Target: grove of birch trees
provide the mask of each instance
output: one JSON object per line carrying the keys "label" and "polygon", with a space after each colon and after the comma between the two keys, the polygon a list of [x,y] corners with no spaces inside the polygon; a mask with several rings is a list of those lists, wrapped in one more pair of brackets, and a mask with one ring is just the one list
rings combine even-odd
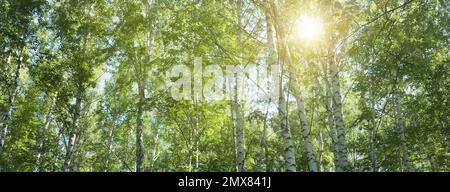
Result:
{"label": "grove of birch trees", "polygon": [[[10,172],[259,172],[409,172],[450,171],[450,2],[446,0],[0,0],[0,172]],[[210,101],[202,94],[195,94],[210,80],[212,71],[204,68],[213,65],[224,71],[234,67],[242,75],[225,82],[225,91],[235,92],[234,96]],[[174,98],[169,83],[186,77],[193,91],[184,101]],[[178,65],[188,66],[190,73],[183,77],[167,77],[168,72]],[[250,90],[247,99],[239,99],[242,89]],[[259,66],[256,70],[244,70],[249,65]],[[278,97],[266,97],[274,92]]]}

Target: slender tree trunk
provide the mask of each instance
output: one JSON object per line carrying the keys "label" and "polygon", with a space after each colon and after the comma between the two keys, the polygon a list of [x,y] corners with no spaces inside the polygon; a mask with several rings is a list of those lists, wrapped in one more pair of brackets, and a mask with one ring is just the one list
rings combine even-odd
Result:
{"label": "slender tree trunk", "polygon": [[129,154],[130,142],[130,137],[132,129],[132,128],[129,122],[127,122],[127,126],[125,140],[126,144],[125,142],[124,157],[125,155],[124,160],[122,163],[122,168],[126,168],[131,171],[132,171],[131,165],[130,167],[129,164]]}
{"label": "slender tree trunk", "polygon": [[372,166],[372,170],[375,172],[377,172],[379,168],[378,166],[377,147],[376,133],[377,133],[376,115],[375,106],[375,100],[376,99],[372,98],[372,114],[371,125],[369,125],[370,129],[369,133],[370,143],[370,154]]}
{"label": "slender tree trunk", "polygon": [[139,83],[138,82],[139,95],[138,110],[136,132],[136,164],[135,171],[138,172],[143,172],[144,170],[143,164],[144,162],[143,141],[143,130],[144,112],[145,96],[145,92],[142,77]]}
{"label": "slender tree trunk", "polygon": [[404,119],[403,115],[403,111],[401,105],[401,100],[398,91],[394,91],[394,101],[396,113],[397,123],[399,133],[399,137],[401,145],[402,153],[402,160],[405,165],[406,163],[407,171],[409,172],[413,172],[414,168],[411,160],[408,154],[408,147],[406,142],[405,129]]}
{"label": "slender tree trunk", "polygon": [[[306,152],[309,168],[311,172],[319,172],[315,156],[313,150],[312,140],[311,136],[310,129],[307,122],[306,110],[303,96],[300,92],[299,84],[297,80],[296,79],[295,74],[291,72],[290,74],[291,78],[290,79],[292,84],[294,84],[292,90],[293,93],[297,103],[297,107],[299,111],[299,117],[301,125],[301,128],[305,145]],[[293,69],[289,69],[289,71],[293,71]],[[285,51],[289,52],[289,49]],[[288,56],[289,58],[289,53]],[[287,59],[290,60],[292,59]]]}
{"label": "slender tree trunk", "polygon": [[323,160],[324,146],[324,142],[325,144],[322,131],[322,128],[319,128],[319,161],[318,159],[319,171],[322,172],[323,172],[324,168],[323,167]]}
{"label": "slender tree trunk", "polygon": [[84,89],[82,85],[83,84],[80,84],[78,90],[73,117],[72,116],[72,121],[69,133],[69,141],[66,148],[66,152],[64,160],[63,171],[67,172],[71,171],[72,167],[73,156],[78,134],[78,122],[80,117],[81,109],[82,94],[84,93]]}
{"label": "slender tree trunk", "polygon": [[[244,124],[243,115],[240,102],[237,100],[235,100],[235,106],[236,122],[236,126],[237,146],[237,172],[241,172],[245,171],[245,151],[244,132]],[[237,96],[237,92],[235,92],[236,94]],[[237,97],[234,99],[238,99]]]}
{"label": "slender tree trunk", "polygon": [[[235,108],[234,103],[231,99],[229,102],[230,107],[231,121],[231,130],[232,140],[234,155],[234,159],[236,171],[238,170],[237,151],[236,131],[236,113],[235,115],[236,110],[233,108]],[[229,80],[228,86],[229,85],[230,92],[232,92],[233,88],[232,89],[232,84]]]}
{"label": "slender tree trunk", "polygon": [[137,68],[138,86],[139,100],[137,104],[137,111],[136,128],[135,132],[136,146],[136,160],[135,171],[138,172],[142,172],[144,171],[143,162],[144,164],[143,139],[143,127],[144,115],[145,109],[144,111],[145,99],[145,82],[144,78],[146,72],[143,66],[142,62]]}
{"label": "slender tree trunk", "polygon": [[152,152],[152,158],[151,166],[152,170],[154,168],[154,164],[158,158],[159,154],[158,153],[158,146],[160,134],[161,129],[158,126],[156,133],[154,137],[154,141],[153,145],[154,144]]}
{"label": "slender tree trunk", "polygon": [[267,30],[268,44],[269,52],[268,61],[272,71],[272,81],[277,92],[278,100],[278,112],[280,119],[280,126],[282,135],[284,142],[285,152],[284,156],[285,160],[285,168],[287,172],[296,172],[296,164],[295,149],[291,132],[288,122],[288,104],[285,98],[283,93],[282,76],[282,68],[284,67],[278,65],[276,54],[277,54],[275,46],[274,32],[274,28],[276,19],[272,17],[270,12],[270,8],[273,8],[277,16],[278,14],[278,8],[276,7],[276,3],[272,4],[269,4],[265,13],[266,14]]}
{"label": "slender tree trunk", "polygon": [[199,124],[198,103],[200,99],[199,97],[201,96],[197,95],[196,95],[194,99],[194,134],[195,142],[195,167],[197,171],[199,167],[199,138],[200,140],[199,131]]}
{"label": "slender tree trunk", "polygon": [[[236,118],[237,152],[237,172],[241,172],[245,171],[245,150],[244,129],[244,115],[242,109],[242,101],[240,97],[239,98],[240,86],[237,84],[243,83],[239,81],[239,77],[237,74],[236,78],[235,83],[234,101]],[[242,10],[243,2],[238,0],[237,5],[237,10],[238,26],[242,28]],[[243,42],[243,37],[242,30],[238,29],[238,43],[240,46]],[[244,49],[240,48],[239,58],[241,66],[243,63],[243,50]]]}
{"label": "slender tree trunk", "polygon": [[[295,70],[289,47],[288,46],[285,37],[284,31],[282,26],[278,25],[277,29],[277,33],[279,37],[280,48],[284,50],[282,52],[285,54],[281,56],[288,69],[290,78],[290,89],[292,90],[293,94],[297,101],[297,105],[299,112],[300,119],[301,123],[301,127],[303,134],[309,167],[311,172],[318,172],[318,169],[316,159],[314,155],[311,136],[310,133],[310,129],[307,123],[307,119],[305,105],[300,89],[300,84],[294,72]],[[279,11],[277,9],[277,15],[279,15]]]}
{"label": "slender tree trunk", "polygon": [[314,154],[310,129],[307,122],[306,110],[303,96],[300,90],[300,84],[296,77],[293,61],[290,52],[289,48],[286,43],[286,45],[284,45],[286,54],[286,58],[288,65],[288,69],[290,77],[291,89],[293,94],[296,99],[297,105],[299,112],[299,117],[301,125],[301,128],[303,135],[308,162],[309,168],[311,172],[319,172],[316,159]]}
{"label": "slender tree trunk", "polygon": [[[323,164],[323,156],[324,152],[325,142],[323,135],[323,127],[320,125],[319,124],[318,131],[318,160],[317,164],[319,173],[324,171]],[[314,93],[314,97],[318,99],[321,95],[321,89],[319,80],[318,76],[319,78],[320,73],[319,72],[316,76],[316,89]],[[320,117],[320,105],[316,105],[318,104],[315,102],[314,103],[314,110],[312,114],[311,122],[313,122],[317,121],[314,118],[314,113],[319,119]],[[313,124],[311,123],[311,127],[313,127]]]}
{"label": "slender tree trunk", "polygon": [[199,134],[198,127],[197,125],[196,134],[196,146],[195,144],[196,148],[196,168],[198,171],[199,167],[200,154],[199,147],[200,136]]}
{"label": "slender tree trunk", "polygon": [[263,133],[261,143],[261,145],[263,149],[264,155],[264,159],[263,163],[264,163],[266,173],[271,171],[271,168],[269,158],[268,146],[267,139],[267,124],[268,112],[270,105],[270,101],[267,107],[267,110],[264,117],[263,126]]}
{"label": "slender tree trunk", "polygon": [[145,92],[146,88],[147,78],[147,70],[146,65],[151,62],[151,58],[153,47],[154,38],[153,19],[153,12],[150,7],[154,6],[149,2],[145,2],[147,19],[148,21],[149,30],[147,34],[147,58],[146,63],[140,63],[137,70],[138,83],[139,101],[137,106],[138,110],[136,132],[136,163],[135,172],[144,172],[144,162],[145,156],[144,158],[143,133],[144,126],[143,124],[145,111],[144,107],[146,100]]}
{"label": "slender tree trunk", "polygon": [[[19,81],[21,68],[23,64],[23,60],[22,51],[19,51],[21,52],[17,55],[18,57],[18,63],[15,72],[14,80],[9,94],[7,106],[7,110],[3,117],[4,122],[3,125],[2,129],[0,129],[0,155],[2,155],[4,149],[6,137],[9,131],[10,125],[11,125],[12,117],[14,109],[14,104],[17,94],[19,86]],[[8,52],[7,61],[7,66],[10,66],[12,57],[11,55],[11,51]]]}
{"label": "slender tree trunk", "polygon": [[338,165],[336,171],[341,172],[351,171],[350,170],[348,159],[347,143],[346,136],[346,131],[344,123],[343,113],[342,98],[340,90],[340,85],[339,70],[337,65],[335,56],[333,55],[332,61],[330,62],[331,82],[331,89],[333,101],[333,110],[334,124],[336,131],[337,157],[337,161]]}
{"label": "slender tree trunk", "polygon": [[53,114],[53,110],[56,104],[56,100],[58,93],[56,92],[54,96],[51,98],[51,102],[49,110],[45,118],[45,121],[44,126],[41,131],[38,142],[38,150],[36,156],[36,161],[33,170],[33,172],[39,172],[41,168],[42,159],[44,158],[44,146],[45,138],[47,134],[49,126],[52,120]]}
{"label": "slender tree trunk", "polygon": [[[81,109],[82,99],[86,91],[83,82],[77,82],[78,89],[76,95],[76,101],[70,129],[69,132],[69,139],[68,143],[66,147],[66,153],[64,158],[63,171],[68,172],[72,171],[72,165],[74,157],[77,142],[78,138],[78,125],[81,113]],[[92,35],[89,31],[84,39],[83,37],[83,45],[82,49],[85,54],[89,53],[88,52],[88,42],[91,36]],[[90,17],[94,7],[94,5],[90,5],[88,9],[88,14],[86,14]],[[76,75],[80,75],[82,74],[78,74]]]}
{"label": "slender tree trunk", "polygon": [[325,105],[327,113],[327,125],[329,130],[329,134],[331,138],[333,147],[333,154],[334,156],[333,161],[334,159],[335,170],[338,170],[338,151],[337,137],[335,125],[334,121],[333,108],[333,99],[332,95],[331,86],[329,75],[330,71],[327,63],[324,63],[323,68],[324,66],[324,76],[326,88],[326,101]]}
{"label": "slender tree trunk", "polygon": [[306,148],[308,163],[311,172],[319,172],[316,160],[314,155],[312,141],[310,130],[307,123],[307,119],[305,111],[305,105],[301,97],[297,97],[297,105],[299,109],[299,114],[301,122],[302,129],[304,140],[306,147]]}
{"label": "slender tree trunk", "polygon": [[240,104],[237,100],[236,102],[236,111],[237,129],[236,127],[237,135],[237,170],[238,172],[242,172],[245,171],[245,152],[244,133],[244,125],[243,114],[240,107]]}
{"label": "slender tree trunk", "polygon": [[448,153],[450,156],[450,127],[449,120],[448,111],[446,111],[444,115],[443,123],[444,125],[444,130],[446,131],[447,147]]}
{"label": "slender tree trunk", "polygon": [[81,164],[82,166],[84,159],[87,157],[81,152],[83,152],[81,147],[82,147],[85,142],[86,144],[87,136],[83,132],[79,132],[74,146],[73,155],[73,162],[71,166],[71,171],[80,172]]}
{"label": "slender tree trunk", "polygon": [[117,120],[115,115],[114,114],[113,121],[112,125],[109,131],[107,145],[107,153],[105,158],[104,167],[104,172],[108,172],[112,154],[112,147],[114,142],[116,126],[117,126],[116,122]]}
{"label": "slender tree trunk", "polygon": [[280,95],[279,104],[279,113],[280,115],[282,135],[284,140],[285,148],[285,158],[286,170],[289,172],[296,172],[296,164],[295,153],[295,149],[291,132],[288,122],[288,106],[287,101],[283,98],[285,97]]}
{"label": "slender tree trunk", "polygon": [[[269,12],[269,8],[267,7],[264,12],[265,14],[266,23],[267,41],[268,41],[267,46],[269,53],[267,61],[267,67],[271,67],[273,70],[273,66],[277,65],[276,64],[276,56],[274,38],[273,26],[271,17]],[[269,112],[269,109],[270,105],[274,98],[270,97],[268,104],[264,120],[263,141],[264,141],[263,145],[266,165],[266,172],[268,172],[272,171],[271,162],[269,159],[268,147],[267,138],[267,120]],[[276,76],[275,79],[272,79],[275,83]],[[269,84],[269,91],[271,87]],[[273,74],[272,72],[272,77],[274,77]]]}
{"label": "slender tree trunk", "polygon": [[[188,146],[189,150],[188,155],[188,160],[189,172],[191,172],[193,167],[192,164],[193,160],[192,162],[193,156],[193,150],[194,144],[193,146],[194,138],[194,132],[192,124],[189,129],[189,137]],[[190,117],[186,114],[186,118],[190,121]]]}

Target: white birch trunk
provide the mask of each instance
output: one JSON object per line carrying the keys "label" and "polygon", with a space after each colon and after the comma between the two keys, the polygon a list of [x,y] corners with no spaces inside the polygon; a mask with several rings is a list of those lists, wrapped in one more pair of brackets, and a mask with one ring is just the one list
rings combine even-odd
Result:
{"label": "white birch trunk", "polygon": [[65,157],[64,158],[63,171],[67,172],[71,171],[72,167],[73,156],[76,142],[78,138],[77,139],[78,134],[77,130],[78,128],[78,124],[80,116],[81,110],[81,106],[82,96],[81,96],[84,92],[82,85],[79,85],[78,93],[76,99],[75,107],[75,111],[72,118],[72,121],[69,133],[69,140],[66,149]]}
{"label": "white birch trunk", "polygon": [[272,6],[278,16],[278,10],[275,3],[273,4],[268,4],[267,9],[265,13],[266,14],[267,32],[269,53],[268,60],[269,64],[272,70],[272,80],[274,84],[278,83],[279,85],[273,87],[277,87],[278,97],[278,111],[280,119],[280,126],[282,135],[284,142],[285,152],[284,156],[285,160],[285,168],[287,172],[296,172],[296,163],[295,150],[292,136],[291,131],[289,127],[288,120],[288,104],[284,97],[282,85],[282,70],[282,66],[278,66],[276,54],[277,54],[275,46],[274,31],[273,29],[275,25],[275,18],[272,17],[269,10]]}
{"label": "white birch trunk", "polygon": [[152,157],[151,167],[153,170],[154,164],[158,158],[159,157],[158,148],[160,133],[161,129],[159,128],[158,127],[156,133],[154,137],[154,141],[153,144],[154,144],[152,152]]}
{"label": "white birch trunk", "polygon": [[[12,120],[12,117],[14,109],[14,103],[17,95],[19,84],[20,73],[23,62],[22,52],[19,53],[21,54],[17,54],[19,61],[16,68],[14,79],[10,92],[8,99],[7,110],[3,117],[3,127],[1,127],[0,132],[0,155],[1,155],[4,149],[6,137],[9,132],[10,125]],[[8,52],[7,61],[7,66],[11,65],[11,51]]]}
{"label": "white birch trunk", "polygon": [[405,130],[405,126],[403,112],[401,105],[401,100],[398,92],[396,90],[394,93],[394,101],[396,113],[397,123],[399,133],[399,137],[402,151],[402,160],[405,165],[406,163],[407,171],[409,172],[413,172],[414,168],[411,160],[408,153],[409,150],[406,141]]}
{"label": "white birch trunk", "polygon": [[105,158],[104,167],[104,172],[108,172],[112,154],[112,148],[114,140],[115,135],[116,123],[116,118],[114,115],[113,120],[113,122],[111,127],[109,131],[107,145],[107,153]]}
{"label": "white birch trunk", "polygon": [[[283,51],[278,53],[283,53],[285,54],[280,56],[286,65],[289,72],[291,88],[293,94],[297,101],[297,107],[298,107],[301,124],[301,129],[302,131],[306,149],[308,162],[309,167],[311,172],[318,172],[318,168],[315,156],[314,155],[312,141],[310,133],[310,129],[307,123],[306,111],[304,102],[303,97],[300,90],[300,85],[294,72],[295,70],[289,47],[288,46],[285,37],[284,31],[282,26],[277,25],[277,33],[279,37],[279,41],[280,47]],[[282,99],[279,100],[283,102],[280,106],[281,108],[286,108],[281,106],[287,106],[287,102]],[[279,16],[280,14],[278,9],[276,9],[277,18],[281,18]],[[284,120],[287,125],[287,114]],[[281,92],[280,96],[284,95]],[[286,115],[288,110],[286,109]]]}
{"label": "white birch trunk", "polygon": [[369,125],[370,129],[369,131],[370,145],[370,156],[371,158],[372,168],[374,172],[378,172],[379,167],[378,166],[377,146],[376,134],[377,132],[376,116],[375,105],[375,100],[376,99],[372,98],[372,116],[371,125]]}
{"label": "white birch trunk", "polygon": [[[239,96],[241,90],[239,90],[242,86],[237,84],[243,83],[239,79],[239,75],[236,75],[235,82],[234,86],[235,86],[234,96],[236,120],[237,150],[237,172],[241,172],[245,171],[245,148],[244,127],[244,114],[242,110],[242,102]],[[237,12],[238,26],[242,28],[242,6],[243,2],[238,0],[237,5]],[[238,29],[238,45],[241,45],[243,42],[243,34],[242,29]],[[243,62],[243,49],[239,48],[240,51],[239,56],[239,62],[242,66]]]}
{"label": "white birch trunk", "polygon": [[141,75],[138,85],[139,94],[138,111],[136,123],[137,123],[135,135],[136,141],[136,164],[135,171],[138,172],[143,172],[144,170],[143,164],[144,162],[143,141],[143,130],[144,112],[145,96],[144,83],[142,79],[142,71],[140,71]]}
{"label": "white birch trunk", "polygon": [[293,61],[290,52],[289,48],[286,43],[285,47],[286,58],[288,65],[288,69],[290,77],[291,85],[291,89],[294,96],[296,100],[299,112],[299,116],[301,125],[301,130],[302,130],[305,147],[309,168],[311,172],[319,172],[316,159],[314,154],[310,129],[307,122],[306,110],[303,96],[300,90],[300,84],[296,77]]}
{"label": "white birch trunk", "polygon": [[340,90],[340,84],[339,71],[334,55],[333,59],[330,64],[331,78],[331,87],[333,102],[333,108],[334,124],[336,129],[337,149],[337,159],[338,165],[336,171],[341,172],[350,171],[348,159],[347,143],[346,136],[346,131],[344,123],[343,113],[342,98]]}
{"label": "white birch trunk", "polygon": [[333,150],[335,170],[339,169],[338,168],[338,150],[337,139],[334,121],[333,108],[333,100],[331,90],[330,79],[328,74],[329,74],[328,64],[324,63],[324,68],[326,91],[326,102],[325,104],[327,112],[327,125],[329,130],[329,134],[331,138],[333,146]]}
{"label": "white birch trunk", "polygon": [[49,126],[52,120],[53,114],[53,110],[56,104],[56,100],[58,93],[56,92],[54,96],[51,98],[51,102],[49,110],[45,118],[45,121],[43,129],[42,129],[39,137],[38,146],[38,151],[36,155],[36,161],[33,170],[33,172],[39,172],[41,168],[42,159],[44,158],[44,147],[45,137],[47,134]]}

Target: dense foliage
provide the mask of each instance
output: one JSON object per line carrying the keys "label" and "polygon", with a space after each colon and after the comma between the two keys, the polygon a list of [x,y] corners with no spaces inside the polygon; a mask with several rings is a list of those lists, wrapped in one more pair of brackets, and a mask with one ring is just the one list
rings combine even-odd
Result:
{"label": "dense foliage", "polygon": [[[449,123],[450,101],[450,1],[444,0],[196,0],[0,0],[0,171],[323,171],[450,171],[450,127]],[[247,100],[227,99],[207,101],[193,94],[191,100],[178,100],[173,98],[168,83],[177,80],[166,75],[174,66],[182,64],[195,72],[196,59],[201,59],[203,67],[217,64],[225,71],[226,66],[255,64],[261,68],[244,74],[249,83],[244,88],[254,90]],[[280,66],[281,73],[278,77],[258,74],[275,65]],[[264,98],[264,90],[278,89],[281,96],[276,100]],[[277,86],[260,83],[275,78],[282,79]],[[206,74],[202,79],[206,82],[209,78]]]}

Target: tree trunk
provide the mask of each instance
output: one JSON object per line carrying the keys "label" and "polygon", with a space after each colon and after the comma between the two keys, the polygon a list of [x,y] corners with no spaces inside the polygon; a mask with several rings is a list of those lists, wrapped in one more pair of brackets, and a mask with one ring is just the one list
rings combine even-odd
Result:
{"label": "tree trunk", "polygon": [[325,142],[324,141],[322,130],[323,129],[319,127],[319,162],[318,160],[319,170],[321,172],[323,172],[324,168],[323,165],[323,160],[324,146]]}
{"label": "tree trunk", "polygon": [[154,137],[154,141],[153,144],[154,144],[152,152],[151,167],[153,171],[154,164],[158,158],[159,154],[158,153],[158,147],[160,132],[161,130],[158,126],[156,133]]}
{"label": "tree trunk", "polygon": [[450,127],[449,120],[448,111],[446,111],[444,115],[443,123],[444,127],[444,130],[446,131],[447,147],[448,153],[450,156]]}
{"label": "tree trunk", "polygon": [[372,98],[372,116],[371,125],[369,125],[370,129],[369,133],[370,143],[370,154],[372,166],[372,170],[375,172],[378,172],[379,167],[378,166],[377,147],[376,133],[377,133],[376,115],[375,106],[375,100],[376,99]]}
{"label": "tree trunk", "polygon": [[[301,127],[303,134],[309,167],[311,172],[318,172],[317,162],[316,161],[313,150],[312,141],[310,133],[310,129],[307,123],[307,119],[305,106],[304,102],[303,97],[300,90],[300,85],[294,72],[295,70],[289,47],[288,46],[286,41],[283,27],[277,24],[277,32],[279,39],[280,48],[285,50],[281,52],[285,54],[280,57],[284,62],[287,66],[289,73],[290,79],[290,89],[292,90],[293,94],[297,101],[297,106],[299,111],[299,115],[301,123]],[[287,105],[287,103],[283,103],[281,106]],[[279,14],[278,9],[276,12],[278,16]],[[287,115],[285,120],[287,124]]]}
{"label": "tree trunk", "polygon": [[199,124],[198,103],[200,99],[199,97],[200,97],[199,95],[195,95],[194,100],[194,130],[195,148],[195,167],[197,171],[199,167],[199,142],[200,138],[199,131]]}
{"label": "tree trunk", "polygon": [[82,94],[84,93],[84,89],[82,85],[79,85],[78,91],[76,99],[75,107],[71,125],[69,133],[69,141],[66,147],[66,152],[65,156],[64,161],[63,171],[67,172],[71,171],[72,167],[73,156],[76,142],[77,141],[78,131],[77,132],[78,126],[78,122],[80,117],[81,109]]}
{"label": "tree trunk", "polygon": [[126,128],[125,139],[124,156],[125,156],[123,161],[122,162],[122,169],[129,169],[127,170],[132,171],[132,167],[130,166],[129,165],[129,157],[130,139],[132,128],[132,127],[128,121],[126,124],[127,130]]}
{"label": "tree trunk", "polygon": [[324,76],[326,88],[326,101],[325,105],[327,113],[327,125],[329,130],[329,134],[331,138],[333,146],[333,150],[335,170],[339,169],[338,168],[338,152],[337,137],[334,120],[333,109],[333,100],[330,82],[329,73],[330,73],[329,68],[327,63],[323,63],[324,72]]}
{"label": "tree trunk", "polygon": [[[193,156],[194,138],[194,126],[191,124],[189,127],[189,135],[188,146],[189,150],[188,155],[188,162],[189,172],[192,172],[192,168],[193,168],[192,164],[193,160],[192,161]],[[188,114],[186,114],[186,120],[191,121],[190,118]]]}
{"label": "tree trunk", "polygon": [[285,47],[286,59],[288,64],[288,68],[290,79],[291,89],[294,96],[296,100],[299,113],[299,117],[301,125],[301,130],[302,130],[308,162],[309,167],[311,172],[319,172],[313,149],[312,140],[309,127],[307,121],[306,110],[303,96],[300,90],[300,84],[296,77],[293,61],[290,52],[289,48],[287,44],[282,47]]}
{"label": "tree trunk", "polygon": [[196,142],[195,144],[196,148],[196,168],[198,171],[199,167],[200,153],[199,148],[199,144],[200,138],[198,126],[198,122],[197,120],[196,131],[195,130],[196,138],[195,136]]}
{"label": "tree trunk", "polygon": [[[318,157],[317,162],[318,172],[323,172],[324,169],[323,164],[323,157],[324,153],[325,141],[323,135],[323,127],[319,124],[318,131]],[[316,74],[316,79],[315,77],[316,82],[315,89],[313,94],[315,98],[320,98],[321,94],[321,88],[319,79],[320,73],[320,72]],[[311,120],[311,127],[313,127],[313,122],[315,122],[314,115],[316,115],[319,119],[320,117],[320,106],[319,104],[318,106],[316,102],[313,102],[313,110]]]}
{"label": "tree trunk", "polygon": [[[234,96],[234,100],[236,118],[237,152],[237,172],[241,172],[245,171],[245,152],[244,129],[244,115],[242,109],[242,102],[239,96],[240,91],[239,88],[243,86],[240,86],[238,84],[243,83],[239,81],[239,75],[236,75]],[[237,12],[238,26],[242,28],[242,6],[243,2],[238,0],[237,5]],[[242,29],[238,29],[238,45],[241,45],[243,42],[243,34]],[[239,54],[239,64],[243,65],[243,50],[241,46]]]}
{"label": "tree trunk", "polygon": [[153,27],[153,12],[150,7],[154,6],[149,2],[145,2],[147,19],[148,20],[149,30],[147,34],[147,57],[146,63],[142,63],[138,64],[136,72],[137,80],[138,84],[139,100],[137,108],[138,108],[138,113],[136,123],[137,121],[136,132],[136,163],[135,172],[144,172],[144,158],[143,133],[144,125],[143,127],[144,115],[145,110],[144,107],[146,100],[145,92],[146,88],[147,78],[147,70],[146,65],[151,62],[151,58],[153,47],[154,40]]}
{"label": "tree trunk", "polygon": [[244,133],[244,125],[243,114],[240,107],[240,104],[237,100],[236,102],[236,117],[237,123],[236,121],[237,128],[236,126],[237,136],[237,170],[238,172],[242,172],[245,171],[245,152]]}
{"label": "tree trunk", "polygon": [[109,131],[107,145],[107,153],[105,158],[104,167],[104,172],[108,172],[112,154],[112,147],[114,140],[115,134],[115,130],[117,125],[116,122],[117,120],[115,115],[114,114],[113,121],[113,122],[111,127]]}
{"label": "tree trunk", "polygon": [[261,141],[261,145],[263,149],[264,155],[264,160],[263,162],[265,166],[265,171],[270,173],[271,169],[269,158],[269,152],[267,140],[267,121],[269,110],[270,105],[270,101],[269,101],[266,112],[264,117],[263,126],[263,133]]}
{"label": "tree trunk", "polygon": [[56,92],[54,96],[51,98],[51,102],[49,110],[45,118],[45,121],[43,129],[41,131],[38,142],[38,151],[36,155],[36,161],[33,170],[33,172],[39,172],[41,168],[42,159],[44,158],[44,148],[45,136],[47,135],[48,129],[49,126],[52,120],[53,114],[53,110],[56,104],[56,100],[58,93]]}
{"label": "tree trunk", "polygon": [[401,107],[401,100],[398,92],[396,90],[394,93],[394,101],[396,113],[397,123],[399,133],[399,137],[401,145],[402,153],[402,162],[406,164],[408,173],[409,172],[413,172],[414,168],[412,162],[409,157],[408,152],[408,147],[406,142],[405,129],[404,119],[403,115],[403,111]]}
{"label": "tree trunk", "polygon": [[279,66],[277,62],[274,34],[273,28],[277,25],[274,23],[276,19],[272,18],[271,14],[269,10],[272,6],[278,16],[278,10],[275,4],[271,5],[269,4],[265,12],[266,16],[267,29],[268,45],[269,50],[268,61],[270,67],[271,65],[272,73],[272,81],[277,92],[278,100],[278,112],[280,119],[280,126],[282,135],[284,142],[285,152],[284,156],[285,160],[285,168],[287,172],[296,172],[296,163],[295,150],[291,132],[288,122],[288,104],[284,97],[283,91],[282,78],[282,66]]}
{"label": "tree trunk", "polygon": [[[86,89],[85,91],[84,83],[86,82],[77,82],[78,89],[76,95],[76,100],[73,117],[72,118],[72,123],[69,132],[69,141],[66,147],[66,153],[64,158],[63,171],[68,172],[72,171],[72,164],[75,152],[78,136],[78,125],[80,117],[81,111],[82,97],[84,96]],[[92,32],[88,32],[86,36],[83,40],[83,45],[82,49],[85,54],[89,53],[88,52],[88,42],[90,38]],[[94,5],[91,5],[88,9],[88,14],[86,14],[90,17],[94,7]],[[78,73],[82,73],[79,70]],[[78,74],[76,75],[80,75],[82,74]]]}
{"label": "tree trunk", "polygon": [[304,140],[306,146],[306,150],[308,162],[309,167],[311,172],[319,172],[316,160],[314,155],[312,141],[309,126],[308,128],[305,106],[302,96],[298,96],[297,99],[297,105],[299,110],[299,114],[301,122],[302,129]]}
{"label": "tree trunk", "polygon": [[144,113],[145,95],[145,91],[143,86],[143,80],[139,80],[138,86],[139,92],[138,113],[136,123],[137,121],[136,132],[136,164],[135,171],[138,172],[143,172],[144,170],[143,164],[144,159],[143,144],[143,127]]}
{"label": "tree trunk", "polygon": [[296,164],[295,153],[295,149],[292,136],[288,122],[288,105],[283,96],[280,95],[279,104],[279,112],[281,120],[281,128],[285,146],[285,158],[286,170],[289,172],[296,172]]}
{"label": "tree trunk", "polygon": [[[14,104],[17,94],[19,85],[20,71],[23,64],[22,50],[21,52],[20,50],[20,54],[17,55],[19,61],[16,68],[14,79],[12,86],[10,90],[9,97],[8,96],[7,110],[3,117],[4,122],[3,125],[2,129],[0,129],[0,155],[2,154],[4,149],[6,137],[9,131],[10,125],[12,120],[12,116],[14,109]],[[7,61],[7,66],[11,66],[11,51],[8,52]]]}
{"label": "tree trunk", "polygon": [[[230,107],[231,121],[231,125],[230,129],[231,129],[232,140],[234,155],[234,161],[236,166],[235,167],[236,171],[238,170],[237,151],[236,131],[236,116],[235,112],[236,112],[234,105],[234,103],[231,99],[229,102]],[[230,91],[231,93],[233,89],[231,81],[228,82],[228,83]]]}
{"label": "tree trunk", "polygon": [[293,67],[292,59],[290,55],[288,47],[286,47],[287,56],[288,58],[287,59],[289,63],[290,79],[292,85],[291,88],[293,94],[296,100],[298,109],[299,111],[299,117],[301,125],[301,130],[302,130],[306,153],[308,162],[309,168],[311,172],[319,172],[315,156],[313,150],[312,140],[311,136],[310,129],[307,122],[306,110],[303,96],[300,91],[299,84],[299,83],[296,78]]}
{"label": "tree trunk", "polygon": [[333,108],[334,124],[336,129],[337,149],[337,159],[338,165],[336,171],[341,172],[351,171],[350,170],[348,159],[347,143],[346,136],[346,131],[344,123],[343,113],[342,98],[340,90],[340,83],[339,70],[337,65],[335,56],[334,55],[330,63],[331,81],[331,89],[333,101]]}

